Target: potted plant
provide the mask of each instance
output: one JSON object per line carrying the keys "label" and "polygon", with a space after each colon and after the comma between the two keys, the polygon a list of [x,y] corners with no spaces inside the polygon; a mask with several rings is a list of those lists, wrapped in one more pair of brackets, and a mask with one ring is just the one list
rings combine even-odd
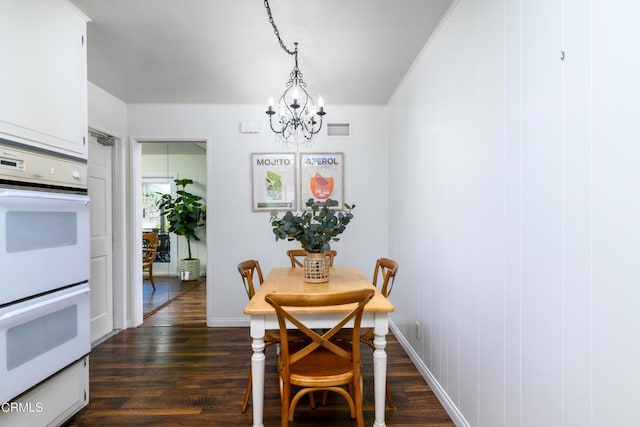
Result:
{"label": "potted plant", "polygon": [[192,257],[191,244],[192,239],[198,241],[200,240],[196,233],[198,228],[205,225],[206,217],[206,207],[201,201],[202,197],[192,194],[186,190],[187,185],[195,183],[190,179],[175,179],[174,181],[177,187],[177,195],[175,199],[169,194],[161,194],[159,200],[155,203],[162,215],[165,215],[169,224],[168,231],[177,235],[185,237],[187,241],[188,258],[180,260],[179,272],[182,280],[197,280],[200,276],[200,260]]}
{"label": "potted plant", "polygon": [[276,212],[272,210],[270,220],[276,240],[298,241],[304,250],[309,253],[304,262],[304,273],[305,281],[319,283],[328,281],[329,263],[323,253],[330,249],[331,241],[339,241],[338,235],[342,233],[353,217],[352,210],[356,205],[344,204],[345,212],[333,210],[328,207],[337,205],[336,201],[328,199],[321,205],[310,198],[306,203],[308,210],[295,214],[288,210],[280,219]]}

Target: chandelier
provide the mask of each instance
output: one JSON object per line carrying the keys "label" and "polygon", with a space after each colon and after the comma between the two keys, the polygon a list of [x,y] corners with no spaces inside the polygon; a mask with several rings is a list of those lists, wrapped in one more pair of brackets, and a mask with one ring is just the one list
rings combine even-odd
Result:
{"label": "chandelier", "polygon": [[294,56],[294,67],[289,76],[285,91],[278,101],[278,105],[274,110],[273,98],[269,99],[268,109],[266,113],[269,117],[270,128],[278,137],[281,142],[298,145],[310,143],[315,135],[321,130],[323,117],[325,114],[322,97],[318,97],[318,104],[317,109],[313,100],[306,90],[306,85],[298,65],[298,43],[294,42],[294,50],[290,50],[284,45],[272,16],[268,0],[263,1],[272,27],[282,49],[290,55]]}

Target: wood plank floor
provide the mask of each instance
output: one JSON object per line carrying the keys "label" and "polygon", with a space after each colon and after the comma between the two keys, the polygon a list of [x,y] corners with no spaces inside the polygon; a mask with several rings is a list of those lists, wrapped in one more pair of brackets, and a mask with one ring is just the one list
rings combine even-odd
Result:
{"label": "wood plank floor", "polygon": [[[205,285],[201,284],[146,319],[142,327],[123,331],[93,349],[90,358],[90,404],[69,421],[65,426],[250,426],[252,422],[251,405],[245,414],[240,413],[250,362],[250,342],[248,328],[207,328],[205,324]],[[395,338],[391,334],[388,338],[388,378],[397,408],[386,412],[387,426],[455,426]],[[304,403],[298,406],[293,426],[353,426],[356,422],[350,419],[346,405],[340,396],[331,396],[326,405],[312,409]],[[264,426],[280,425],[279,392],[275,361],[275,346],[267,350]],[[372,426],[374,415],[373,396],[372,357],[363,357],[364,382],[365,386],[364,409],[365,425]],[[370,349],[365,346],[362,354],[370,354]]]}

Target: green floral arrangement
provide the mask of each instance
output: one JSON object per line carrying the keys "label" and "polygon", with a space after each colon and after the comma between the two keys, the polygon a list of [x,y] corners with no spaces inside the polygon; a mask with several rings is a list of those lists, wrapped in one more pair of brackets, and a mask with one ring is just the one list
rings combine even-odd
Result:
{"label": "green floral arrangement", "polygon": [[291,211],[287,211],[280,219],[275,211],[271,212],[270,221],[276,241],[280,240],[299,241],[303,249],[310,253],[321,253],[330,249],[330,242],[340,240],[337,236],[344,232],[347,226],[353,218],[352,210],[356,205],[344,204],[344,211],[330,209],[329,206],[337,206],[337,201],[328,199],[321,205],[310,198],[306,203],[307,210],[295,214]]}

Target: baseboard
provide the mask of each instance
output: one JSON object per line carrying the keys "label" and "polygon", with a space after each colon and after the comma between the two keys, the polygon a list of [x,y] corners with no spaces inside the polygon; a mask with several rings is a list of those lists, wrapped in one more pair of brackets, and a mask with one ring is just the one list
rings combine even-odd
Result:
{"label": "baseboard", "polygon": [[470,425],[443,388],[407,340],[394,323],[390,321],[390,328],[398,341],[410,358],[418,370],[430,387],[457,427],[470,427]]}
{"label": "baseboard", "polygon": [[112,337],[116,335],[122,331],[122,329],[113,329],[112,331],[97,339],[91,344],[91,348],[93,348],[106,341]]}
{"label": "baseboard", "polygon": [[[249,317],[239,317],[237,318],[207,318],[207,327],[249,327]],[[249,337],[249,334],[246,335]]]}

